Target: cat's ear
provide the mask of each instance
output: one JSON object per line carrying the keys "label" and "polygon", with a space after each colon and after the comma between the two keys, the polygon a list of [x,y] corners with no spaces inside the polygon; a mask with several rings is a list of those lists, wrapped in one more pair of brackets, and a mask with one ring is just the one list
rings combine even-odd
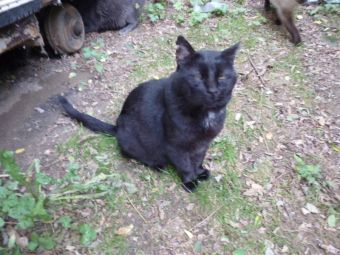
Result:
{"label": "cat's ear", "polygon": [[182,36],[180,36],[182,35],[178,36],[176,43],[177,47],[176,52],[176,60],[178,65],[182,64],[183,62],[184,61],[191,58],[195,53],[195,51],[188,41]]}
{"label": "cat's ear", "polygon": [[222,51],[221,55],[222,59],[233,64],[235,59],[236,54],[238,50],[240,47],[240,42],[238,42],[238,43],[234,45],[223,51]]}

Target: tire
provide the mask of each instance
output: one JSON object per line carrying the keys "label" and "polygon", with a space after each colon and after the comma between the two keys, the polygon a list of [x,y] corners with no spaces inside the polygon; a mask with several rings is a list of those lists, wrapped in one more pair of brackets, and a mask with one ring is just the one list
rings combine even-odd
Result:
{"label": "tire", "polygon": [[44,22],[44,30],[46,38],[48,43],[56,54],[61,55],[66,54],[70,54],[79,51],[82,47],[84,43],[85,35],[85,31],[83,22],[82,18],[80,14],[75,7],[69,4],[64,4],[61,6],[52,6],[47,12]]}

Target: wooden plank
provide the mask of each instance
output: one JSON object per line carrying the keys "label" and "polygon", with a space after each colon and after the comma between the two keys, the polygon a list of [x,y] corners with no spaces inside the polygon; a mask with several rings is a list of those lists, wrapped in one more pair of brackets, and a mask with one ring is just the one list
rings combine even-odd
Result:
{"label": "wooden plank", "polygon": [[32,2],[35,0],[1,0],[0,3],[0,13],[2,13],[15,8],[22,5],[26,4],[30,2]]}

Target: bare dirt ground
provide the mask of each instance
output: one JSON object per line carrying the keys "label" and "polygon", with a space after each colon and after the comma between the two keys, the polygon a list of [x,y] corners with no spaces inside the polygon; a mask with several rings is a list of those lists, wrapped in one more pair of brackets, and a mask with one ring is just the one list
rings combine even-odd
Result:
{"label": "bare dirt ground", "polygon": [[[72,233],[59,233],[58,254],[269,254],[340,254],[339,223],[331,227],[326,220],[331,214],[339,218],[340,187],[340,77],[339,18],[334,15],[308,16],[313,7],[300,8],[297,24],[304,42],[301,47],[294,47],[287,39],[287,35],[283,29],[268,22],[262,23],[261,1],[249,1],[239,18],[227,17],[212,18],[197,27],[177,26],[169,13],[167,19],[152,25],[146,21],[124,38],[113,32],[87,35],[85,47],[103,55],[105,60],[87,59],[81,53],[59,59],[32,57],[22,67],[0,73],[0,149],[17,150],[23,148],[17,156],[17,161],[26,168],[35,157],[42,161],[42,167],[48,174],[58,177],[64,174],[66,162],[75,158],[82,166],[82,174],[99,171],[104,168],[121,174],[137,187],[137,193],[118,192],[114,202],[97,200],[78,204],[78,209],[70,213],[81,222],[93,222],[99,238],[92,246],[85,248],[75,244]],[[175,67],[174,55],[176,36],[184,34],[196,49],[205,48],[223,49],[240,40],[243,45],[236,62],[239,78],[224,130],[207,154],[206,165],[213,171],[213,178],[194,194],[185,193],[171,173],[158,174],[135,162],[120,157],[117,149],[97,145],[103,138],[82,129],[62,114],[54,96],[63,92],[79,109],[112,123],[118,115],[124,99],[137,84],[149,79],[167,76]],[[304,160],[305,166],[320,167],[322,173],[309,183],[298,172],[298,162],[293,158],[297,155]],[[133,225],[132,233],[127,236],[116,235],[118,227]],[[101,62],[105,70],[98,72],[95,67]],[[55,214],[67,212],[70,208],[66,206]]]}

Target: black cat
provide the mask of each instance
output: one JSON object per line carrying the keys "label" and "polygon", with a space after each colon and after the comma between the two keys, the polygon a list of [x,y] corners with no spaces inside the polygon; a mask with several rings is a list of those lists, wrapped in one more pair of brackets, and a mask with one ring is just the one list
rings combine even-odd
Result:
{"label": "black cat", "polygon": [[131,31],[138,26],[139,19],[140,15],[144,6],[145,0],[76,0],[73,4],[78,10],[81,14],[85,27],[85,32],[103,32],[109,30],[116,30],[121,29],[119,34],[125,34]]}
{"label": "black cat", "polygon": [[123,154],[139,161],[153,168],[160,169],[170,164],[174,166],[182,180],[184,188],[188,191],[194,191],[199,181],[209,179],[210,171],[203,167],[203,160],[210,144],[223,127],[226,114],[226,106],[230,99],[237,77],[233,65],[239,43],[221,52],[215,51],[195,51],[184,37],[179,36],[176,43],[178,47],[176,51],[177,69],[167,78],[149,81],[141,84],[130,93],[124,104],[115,126],[103,122],[76,110],[64,97],[60,97],[60,101],[68,115],[82,123],[86,127],[96,132],[106,133],[115,136]]}

